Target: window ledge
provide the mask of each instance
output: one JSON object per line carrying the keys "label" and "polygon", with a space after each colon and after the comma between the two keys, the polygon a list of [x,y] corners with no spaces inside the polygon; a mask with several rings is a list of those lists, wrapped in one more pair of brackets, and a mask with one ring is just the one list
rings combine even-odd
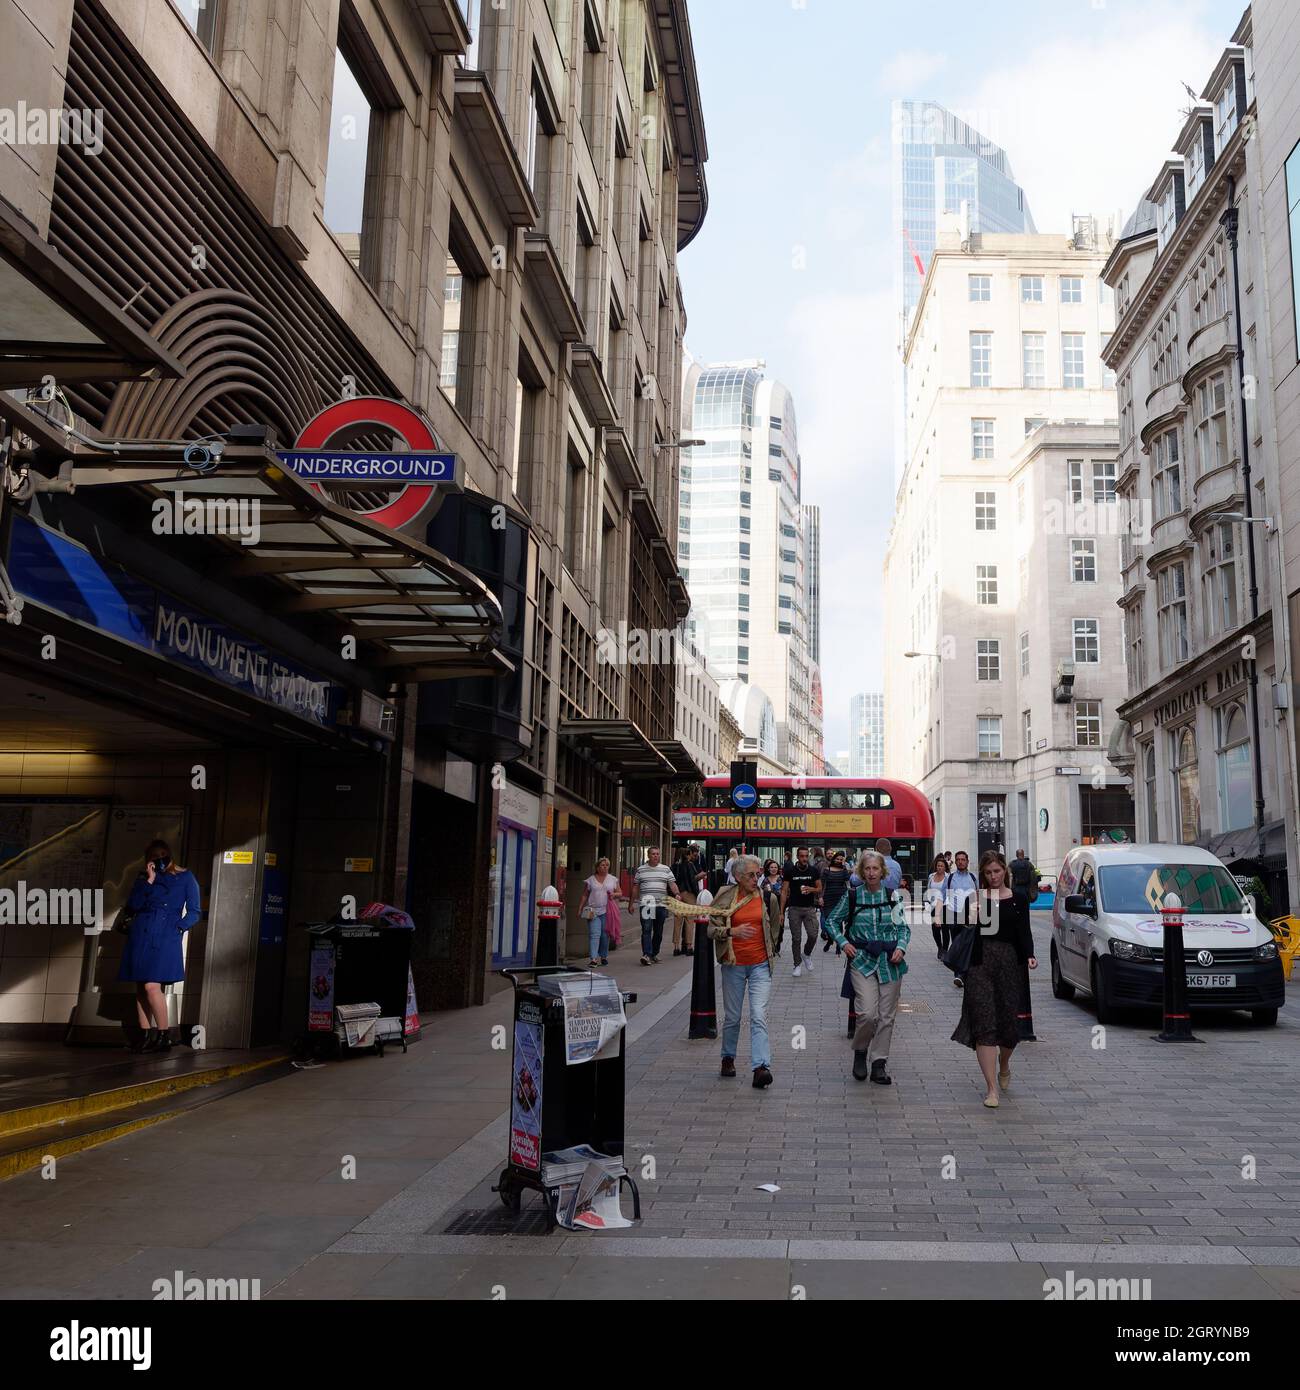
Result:
{"label": "window ledge", "polygon": [[472,37],[468,24],[456,0],[414,0],[413,6],[419,17],[435,51],[441,54],[463,54],[468,50]]}
{"label": "window ledge", "polygon": [[489,81],[484,73],[457,68],[455,74],[455,109],[496,192],[499,205],[516,227],[531,227],[540,220],[540,209],[529,183],[526,172],[508,132],[505,121]]}

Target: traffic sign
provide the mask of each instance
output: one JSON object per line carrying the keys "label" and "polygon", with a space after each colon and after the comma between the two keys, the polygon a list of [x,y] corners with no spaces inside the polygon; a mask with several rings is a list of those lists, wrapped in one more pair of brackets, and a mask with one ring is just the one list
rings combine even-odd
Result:
{"label": "traffic sign", "polygon": [[756,788],[752,785],[747,783],[742,783],[735,786],[732,790],[732,800],[736,807],[742,811],[750,809],[755,805],[758,795]]}

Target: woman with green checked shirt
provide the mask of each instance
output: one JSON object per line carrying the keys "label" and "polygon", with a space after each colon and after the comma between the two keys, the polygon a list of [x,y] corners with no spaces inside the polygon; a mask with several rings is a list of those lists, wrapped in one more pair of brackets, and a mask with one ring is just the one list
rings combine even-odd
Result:
{"label": "woman with green checked shirt", "polygon": [[882,887],[886,869],[883,855],[873,851],[863,851],[855,868],[862,885],[850,888],[826,917],[823,927],[849,959],[858,1023],[851,1044],[854,1053],[853,1074],[857,1080],[867,1080],[869,1064],[871,1081],[884,1085],[892,1084],[885,1067],[901,990],[902,977],[907,971],[905,953],[910,941],[910,930],[902,911],[895,912],[889,892]]}

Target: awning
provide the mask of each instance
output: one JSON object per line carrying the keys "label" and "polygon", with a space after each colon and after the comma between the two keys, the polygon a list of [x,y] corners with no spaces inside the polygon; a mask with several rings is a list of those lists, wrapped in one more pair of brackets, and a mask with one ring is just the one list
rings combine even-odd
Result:
{"label": "awning", "polygon": [[183,376],[184,366],[54,251],[12,205],[0,197],[0,391],[39,385],[48,374],[60,383]]}
{"label": "awning", "polygon": [[612,772],[625,777],[669,781],[677,779],[677,769],[673,762],[650,741],[633,721],[614,719],[570,719],[561,722],[560,734],[576,746],[585,750],[593,760],[604,765]]}
{"label": "awning", "polygon": [[[1213,854],[1226,865],[1246,861],[1257,862],[1261,857],[1259,851],[1259,835],[1255,827],[1251,826],[1200,836],[1195,843]],[[1285,854],[1285,826],[1283,820],[1279,819],[1265,824],[1263,828],[1264,859]]]}
{"label": "awning", "polygon": [[652,746],[673,764],[674,775],[663,780],[678,782],[703,781],[705,775],[703,771],[696,763],[691,753],[680,740],[655,740]]}
{"label": "awning", "polygon": [[357,640],[359,666],[399,683],[509,674],[515,666],[498,651],[504,620],[498,599],[481,580],[442,554],[407,535],[344,509],[284,467],[265,445],[225,445],[218,466],[203,477],[175,463],[175,447],[160,441],[80,440],[8,398],[0,397],[0,412],[33,433],[46,461],[64,459],[63,471],[79,489],[110,484],[137,487],[151,499],[184,494],[173,503],[172,526],[183,522],[188,503],[217,504],[227,533],[213,534],[210,520],[200,539],[209,548],[196,564],[215,579],[267,578],[286,591],[274,607],[275,615],[323,615]]}

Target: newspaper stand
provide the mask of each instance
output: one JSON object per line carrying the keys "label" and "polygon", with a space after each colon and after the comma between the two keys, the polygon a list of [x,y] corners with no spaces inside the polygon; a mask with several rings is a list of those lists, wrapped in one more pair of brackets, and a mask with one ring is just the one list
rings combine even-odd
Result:
{"label": "newspaper stand", "polygon": [[[514,987],[512,1084],[507,1160],[494,1189],[509,1210],[519,1213],[524,1189],[540,1192],[545,1203],[548,1232],[556,1228],[561,1187],[546,1184],[542,1177],[542,1155],[584,1144],[608,1156],[621,1158],[624,1149],[625,1029],[620,1032],[617,1056],[568,1065],[566,1052],[564,998],[542,993],[537,986],[538,976],[555,974],[584,975],[588,972],[569,966],[533,967],[500,970]],[[640,1220],[639,1192],[633,1177],[623,1172],[618,1181],[632,1189],[634,1219]],[[636,993],[621,992],[624,1004],[636,1001]],[[540,1061],[540,1076],[532,1074]]]}

